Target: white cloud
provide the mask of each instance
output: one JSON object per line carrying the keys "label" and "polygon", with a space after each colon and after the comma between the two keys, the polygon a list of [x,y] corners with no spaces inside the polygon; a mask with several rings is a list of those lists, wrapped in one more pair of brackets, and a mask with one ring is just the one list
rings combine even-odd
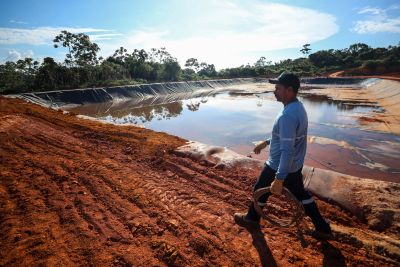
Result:
{"label": "white cloud", "polygon": [[[97,42],[101,49],[100,54],[105,57],[110,55],[121,46],[125,47],[130,53],[135,49],[145,49],[165,47],[173,56],[177,57],[182,66],[189,57],[194,57],[201,61],[214,64],[218,69],[237,66],[248,63],[254,63],[257,59],[270,51],[293,48],[300,49],[304,43],[313,43],[327,38],[338,32],[339,28],[333,15],[307,8],[303,8],[282,4],[261,2],[260,0],[204,0],[179,2],[176,6],[169,5],[168,9],[161,12],[173,15],[177,19],[163,22],[150,28],[140,28],[124,34],[104,29],[86,28],[43,27],[31,29],[0,28],[0,44],[17,44],[50,45],[54,37],[62,30],[67,30],[74,33],[83,32],[89,34],[92,40]],[[267,58],[271,60],[278,60],[275,58]]]}
{"label": "white cloud", "polygon": [[385,12],[383,9],[375,7],[365,7],[361,9],[358,12],[358,14],[363,14],[370,13],[374,15],[380,15],[381,17],[382,13],[386,13]]}
{"label": "white cloud", "polygon": [[20,59],[27,58],[25,57],[33,58],[34,53],[33,52],[32,50],[28,50],[22,53],[16,50],[11,50],[7,52],[9,53],[5,59],[5,61],[11,61],[15,62],[19,60]]}
{"label": "white cloud", "polygon": [[7,56],[5,61],[12,61],[14,62],[20,59],[21,59],[21,53],[15,50],[12,50],[8,52],[8,56]]}
{"label": "white cloud", "polygon": [[51,44],[55,36],[59,34],[62,30],[66,30],[73,33],[88,33],[105,32],[109,32],[110,30],[99,29],[91,28],[82,28],[60,27],[40,27],[36,28],[29,29],[15,28],[0,28],[0,45],[20,44],[43,45],[47,44]]}
{"label": "white cloud", "polygon": [[400,33],[400,16],[394,17],[390,17],[387,13],[387,11],[397,9],[400,7],[396,5],[393,5],[388,8],[384,9],[377,7],[365,7],[359,10],[358,13],[366,16],[366,19],[356,21],[354,26],[352,30],[360,34],[366,34],[384,32],[396,33]]}
{"label": "white cloud", "polygon": [[[104,56],[110,55],[116,48],[122,46],[131,51],[136,48],[142,48],[146,49],[164,47],[183,64],[189,57],[195,57],[202,61],[215,64],[217,68],[237,66],[248,63],[254,63],[266,51],[291,48],[300,48],[303,44],[316,42],[328,38],[339,30],[334,16],[311,9],[273,3],[263,3],[257,0],[249,1],[201,1],[201,7],[191,7],[191,19],[182,19],[174,25],[166,30],[154,29],[148,29],[144,31],[135,31],[111,42],[99,43]],[[186,31],[184,36],[175,36],[183,29],[191,29],[193,32]]]}
{"label": "white cloud", "polygon": [[21,24],[28,24],[28,23],[24,21],[14,20],[9,20],[10,23]]}
{"label": "white cloud", "polygon": [[89,35],[91,40],[92,41],[94,42],[102,40],[112,40],[113,38],[114,37],[123,35],[120,33],[107,33],[105,34],[91,34]]}

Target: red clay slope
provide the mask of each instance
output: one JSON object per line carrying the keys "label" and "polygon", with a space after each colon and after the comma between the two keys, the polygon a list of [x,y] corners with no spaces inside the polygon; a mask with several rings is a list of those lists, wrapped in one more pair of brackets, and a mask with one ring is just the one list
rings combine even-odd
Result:
{"label": "red clay slope", "polygon": [[328,74],[328,77],[332,77],[334,78],[339,77],[358,78],[378,78],[391,80],[400,81],[400,73],[390,73],[382,75],[358,75],[346,76],[346,71],[344,70],[340,71],[339,71]]}
{"label": "red clay slope", "polygon": [[[77,118],[72,114],[67,114],[15,99],[0,98],[0,266],[36,266],[40,265],[87,266],[257,266],[263,265],[296,266],[338,266],[345,265],[371,266],[395,265],[395,259],[376,254],[350,235],[340,234],[335,241],[319,242],[306,235],[307,247],[303,247],[295,235],[294,229],[282,229],[269,226],[258,232],[250,233],[234,224],[232,216],[235,211],[242,210],[248,205],[251,187],[257,177],[259,170],[246,171],[238,169],[229,170],[217,169],[172,153],[175,148],[184,144],[185,140],[174,136],[132,126],[120,127]],[[335,224],[361,230],[367,226],[340,209],[324,202],[318,201],[323,214]]]}

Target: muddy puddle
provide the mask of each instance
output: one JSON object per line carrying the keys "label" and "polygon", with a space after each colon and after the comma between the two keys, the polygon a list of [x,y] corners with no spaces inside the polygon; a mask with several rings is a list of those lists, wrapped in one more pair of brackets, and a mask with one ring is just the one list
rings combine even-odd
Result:
{"label": "muddy puddle", "polygon": [[[220,146],[224,146],[242,154],[261,159],[267,159],[268,150],[257,156],[250,152],[254,146],[253,142],[266,139],[271,136],[272,124],[277,114],[283,107],[281,103],[276,101],[273,92],[255,93],[244,90],[230,90],[211,92],[199,92],[194,95],[188,94],[181,94],[132,100],[123,102],[108,102],[85,105],[68,109],[75,113],[89,116],[119,124],[132,124],[143,125],[147,128],[179,136],[187,139]],[[305,105],[309,119],[309,142],[306,160],[307,165],[328,169],[347,174],[381,180],[400,182],[400,166],[398,162],[400,155],[400,136],[384,133],[363,130],[359,122],[359,116],[373,112],[381,113],[382,109],[373,105],[356,105],[339,101],[332,101],[320,96],[302,95],[298,98]]]}

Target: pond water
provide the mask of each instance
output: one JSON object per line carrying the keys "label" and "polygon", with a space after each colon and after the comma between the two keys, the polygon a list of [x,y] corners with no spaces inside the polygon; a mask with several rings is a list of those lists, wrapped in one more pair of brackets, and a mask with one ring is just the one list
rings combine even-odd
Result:
{"label": "pond water", "polygon": [[[150,98],[117,103],[104,103],[85,105],[69,109],[76,113],[90,116],[120,124],[130,123],[143,125],[147,128],[179,136],[187,139],[220,146],[224,146],[245,155],[250,155],[255,141],[264,140],[270,136],[274,119],[283,107],[282,103],[276,101],[273,93],[249,93],[234,90],[230,91],[206,92],[196,96],[164,97]],[[349,105],[341,102],[335,102],[322,98],[299,96],[299,100],[303,103],[307,111],[309,120],[309,135],[318,137],[310,142],[308,153],[309,158],[306,163],[320,167],[331,168],[341,172],[360,176],[360,172],[365,177],[400,182],[400,169],[397,163],[400,153],[400,137],[395,135],[367,131],[360,129],[356,115],[371,112],[382,112],[378,107]],[[266,154],[256,155],[252,154],[253,157],[266,158]]]}

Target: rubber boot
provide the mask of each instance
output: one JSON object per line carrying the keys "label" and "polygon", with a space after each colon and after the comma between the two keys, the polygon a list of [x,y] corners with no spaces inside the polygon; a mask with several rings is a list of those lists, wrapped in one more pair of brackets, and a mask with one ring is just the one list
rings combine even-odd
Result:
{"label": "rubber boot", "polygon": [[315,227],[314,235],[315,234],[317,236],[329,238],[332,234],[331,228],[328,222],[324,219],[320,213],[318,208],[315,202],[313,202],[309,204],[303,204],[303,205],[306,215],[310,217]]}
{"label": "rubber boot", "polygon": [[261,221],[260,220],[260,217],[255,208],[253,202],[249,205],[248,211],[245,217],[247,218],[245,219],[251,220],[257,222]]}

